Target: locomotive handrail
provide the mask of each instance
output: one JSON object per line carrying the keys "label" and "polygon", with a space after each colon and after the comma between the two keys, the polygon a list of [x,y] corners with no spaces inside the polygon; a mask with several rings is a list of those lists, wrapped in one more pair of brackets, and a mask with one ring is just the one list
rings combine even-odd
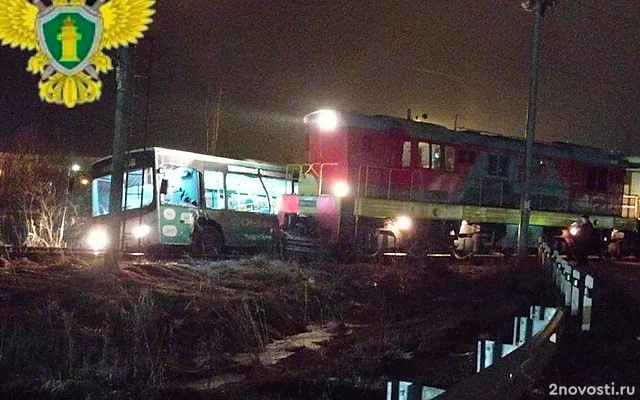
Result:
{"label": "locomotive handrail", "polygon": [[318,194],[322,196],[323,179],[324,171],[324,167],[327,166],[337,166],[340,164],[336,163],[321,163],[320,166],[320,171],[318,185]]}
{"label": "locomotive handrail", "polygon": [[[640,196],[636,195],[632,195],[625,194],[623,197],[623,202],[622,207],[623,213],[623,217],[627,217],[634,218],[638,219],[640,217],[638,212],[640,203]],[[632,212],[627,212],[627,215],[624,215],[624,210],[629,210]],[[626,204],[626,200],[630,200],[631,204]]]}
{"label": "locomotive handrail", "polygon": [[325,166],[338,166],[340,163],[331,162],[329,163],[313,163],[291,164],[286,164],[285,175],[285,179],[295,179],[294,171],[298,171],[298,179],[303,175],[311,174],[318,179],[318,195],[322,195],[322,187],[324,171]]}
{"label": "locomotive handrail", "polygon": [[[378,166],[363,165],[359,167],[357,181],[357,196],[368,198],[383,198],[387,200],[399,200],[420,201],[428,191],[420,188],[421,177],[432,172],[425,169],[398,168]],[[533,193],[531,197],[532,206],[534,210],[582,214],[590,214],[615,217],[635,218],[640,217],[640,201],[639,196],[621,195],[609,193],[603,194],[599,198],[594,198],[587,193],[570,196],[566,194],[560,195],[547,195],[543,193]],[[428,200],[435,203],[458,203],[489,207],[503,207],[514,208],[518,206],[519,197],[516,192],[511,193],[507,189],[507,184],[517,183],[489,177],[466,180],[470,191],[466,194],[472,196],[472,201],[459,198],[452,200],[441,198],[434,198]],[[397,178],[400,173],[407,174],[406,186],[399,191],[393,191],[394,182],[400,182]],[[539,188],[555,189],[556,185],[538,185]],[[378,178],[372,177],[372,171],[380,171]],[[371,189],[378,188],[377,192]]]}

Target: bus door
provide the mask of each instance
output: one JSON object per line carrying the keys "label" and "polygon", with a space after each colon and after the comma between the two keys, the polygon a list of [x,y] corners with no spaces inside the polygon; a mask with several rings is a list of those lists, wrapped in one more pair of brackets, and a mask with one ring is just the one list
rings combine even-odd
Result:
{"label": "bus door", "polygon": [[191,243],[191,235],[201,202],[198,171],[191,167],[164,165],[159,167],[158,178],[160,185],[160,201],[159,214],[161,243],[169,245],[187,245]]}

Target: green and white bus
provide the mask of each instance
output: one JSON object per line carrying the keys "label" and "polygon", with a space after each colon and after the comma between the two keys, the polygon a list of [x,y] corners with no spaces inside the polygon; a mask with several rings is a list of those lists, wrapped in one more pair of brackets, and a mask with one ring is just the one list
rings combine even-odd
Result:
{"label": "green and white bus", "polygon": [[[145,252],[181,248],[191,250],[195,256],[216,257],[229,247],[268,247],[278,225],[277,218],[279,201],[285,193],[293,193],[296,189],[291,182],[285,179],[286,168],[269,163],[247,160],[238,160],[155,147],[129,152],[123,186],[122,250],[133,252]],[[96,252],[103,250],[108,242],[106,220],[109,210],[112,158],[108,157],[95,162],[92,167],[92,212],[94,224],[88,238],[88,244]]]}

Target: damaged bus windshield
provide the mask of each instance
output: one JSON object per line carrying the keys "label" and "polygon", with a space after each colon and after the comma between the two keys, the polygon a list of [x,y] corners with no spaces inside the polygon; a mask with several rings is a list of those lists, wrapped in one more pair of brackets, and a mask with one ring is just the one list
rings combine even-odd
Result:
{"label": "damaged bus windshield", "polygon": [[[143,169],[137,169],[125,172],[123,181],[122,204],[122,210],[128,210],[136,209],[151,205],[154,197],[153,172],[151,166]],[[110,192],[112,175],[108,174],[94,179],[92,183],[92,214],[94,217],[109,214]]]}

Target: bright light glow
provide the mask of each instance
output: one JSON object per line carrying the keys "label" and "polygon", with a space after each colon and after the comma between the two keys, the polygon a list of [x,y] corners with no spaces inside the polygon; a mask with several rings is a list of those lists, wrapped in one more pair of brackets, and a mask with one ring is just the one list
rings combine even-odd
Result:
{"label": "bright light glow", "polygon": [[150,229],[151,230],[149,226],[144,224],[140,224],[142,225],[137,226],[133,229],[133,233],[134,237],[138,239],[142,238],[150,233]]}
{"label": "bright light glow", "polygon": [[92,250],[97,252],[105,249],[108,243],[108,237],[107,233],[105,229],[100,227],[92,229],[87,238],[87,243]]}
{"label": "bright light glow", "polygon": [[406,216],[400,216],[396,218],[394,225],[397,229],[402,230],[407,230],[411,228],[412,224],[412,222],[410,218]]}
{"label": "bright light glow", "polygon": [[449,235],[452,236],[456,236],[455,230],[450,230]]}
{"label": "bright light glow", "polygon": [[80,182],[81,184],[86,186],[87,185],[89,184],[89,180],[85,178],[83,178]]}
{"label": "bright light glow", "polygon": [[569,231],[571,235],[575,236],[579,232],[579,228],[575,226],[572,226]]}
{"label": "bright light glow", "polygon": [[77,164],[73,164],[71,167],[71,169],[73,172],[77,172],[80,171],[81,167]]}
{"label": "bright light glow", "polygon": [[332,110],[320,110],[307,115],[304,119],[305,124],[312,124],[317,126],[320,130],[325,131],[331,131],[335,129],[338,125],[339,117],[338,113]]}
{"label": "bright light glow", "polygon": [[338,197],[343,197],[347,196],[350,190],[349,186],[346,182],[342,181],[335,183],[333,187],[333,194]]}

